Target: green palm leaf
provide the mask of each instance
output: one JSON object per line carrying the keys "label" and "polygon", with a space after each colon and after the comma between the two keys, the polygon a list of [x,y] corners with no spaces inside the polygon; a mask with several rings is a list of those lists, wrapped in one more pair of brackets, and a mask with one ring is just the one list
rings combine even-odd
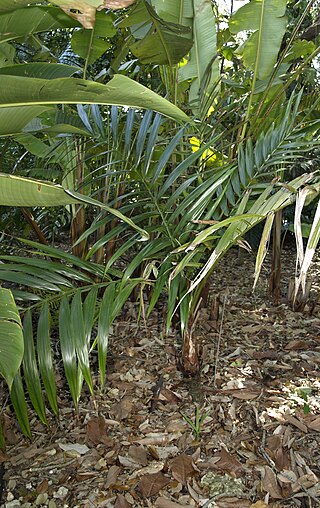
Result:
{"label": "green palm leaf", "polygon": [[57,417],[58,415],[58,408],[56,392],[56,382],[52,359],[52,352],[50,342],[50,316],[47,302],[45,302],[43,306],[38,320],[37,337],[37,351],[40,374],[50,406]]}
{"label": "green palm leaf", "polygon": [[31,402],[41,421],[47,426],[47,421],[45,412],[45,408],[43,399],[39,373],[37,365],[35,352],[32,325],[32,318],[30,310],[27,310],[24,320],[24,350],[23,367],[24,379],[26,383]]}
{"label": "green palm leaf", "polygon": [[16,415],[22,431],[24,435],[31,439],[31,432],[28,415],[28,409],[24,393],[24,389],[21,376],[20,371],[18,371],[15,376],[10,393],[10,396],[14,409]]}
{"label": "green palm leaf", "polygon": [[104,293],[100,308],[99,318],[98,323],[98,358],[100,378],[101,386],[103,387],[105,382],[106,366],[106,362],[110,329],[113,319],[113,314],[115,295],[115,286],[112,282],[111,284],[109,284]]}
{"label": "green palm leaf", "polygon": [[71,328],[75,345],[79,367],[81,369],[83,377],[89,388],[91,395],[93,394],[93,386],[90,368],[89,353],[89,345],[90,343],[88,339],[89,334],[87,322],[85,326],[83,308],[81,296],[81,292],[77,291],[71,303]]}
{"label": "green palm leaf", "polygon": [[18,370],[22,360],[24,351],[24,345],[22,327],[19,313],[10,290],[8,289],[0,288],[0,375],[4,377],[10,390],[15,376]]}
{"label": "green palm leaf", "polygon": [[60,305],[59,314],[59,331],[60,345],[64,368],[65,373],[70,391],[72,399],[76,409],[77,409],[81,393],[82,385],[83,380],[81,370],[78,366],[77,359],[75,339],[75,336],[72,329],[70,306],[67,298],[63,297]]}
{"label": "green palm leaf", "polygon": [[248,231],[253,227],[260,222],[270,214],[279,210],[287,206],[292,203],[299,188],[308,182],[312,180],[313,176],[308,174],[295,179],[288,184],[285,184],[280,190],[273,194],[274,184],[270,184],[256,200],[248,211],[248,215],[239,216],[239,220],[231,223],[221,237],[214,250],[191,284],[188,293],[192,292],[202,281],[206,280],[219,260],[229,249],[233,245]]}

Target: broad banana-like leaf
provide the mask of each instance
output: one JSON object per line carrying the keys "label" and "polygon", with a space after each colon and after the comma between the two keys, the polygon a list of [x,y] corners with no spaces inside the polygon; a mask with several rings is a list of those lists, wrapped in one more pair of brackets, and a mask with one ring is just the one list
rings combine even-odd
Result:
{"label": "broad banana-like leaf", "polygon": [[110,46],[110,42],[106,38],[114,36],[116,32],[113,22],[113,18],[111,14],[107,14],[104,12],[98,12],[96,15],[96,21],[93,29],[87,29],[83,28],[74,32],[71,39],[71,47],[76,54],[86,60],[88,65],[94,63]]}
{"label": "broad banana-like leaf", "polygon": [[[6,75],[37,78],[50,79],[69,77],[81,70],[79,67],[61,64],[45,63],[40,63],[19,64],[0,68],[0,75]],[[30,122],[34,118],[40,115],[52,106],[38,106],[24,106],[12,108],[4,108],[0,109],[0,136],[5,136],[17,134],[22,132]],[[43,126],[41,126],[41,130],[43,130]]]}
{"label": "broad banana-like leaf", "polygon": [[25,207],[40,206],[63,206],[71,204],[82,203],[89,204],[100,207],[122,220],[139,232],[143,240],[146,240],[150,237],[146,231],[135,225],[133,221],[129,218],[124,216],[120,211],[112,208],[94,199],[71,190],[65,189],[59,185],[55,185],[50,182],[0,173],[0,206],[21,206]]}
{"label": "broad banana-like leaf", "polygon": [[14,108],[10,107],[0,108],[0,136],[7,136],[17,134],[22,132],[25,127],[29,124],[31,120],[40,115],[50,108],[47,106],[38,105],[36,106],[28,106],[16,107]]}
{"label": "broad banana-like leaf", "polygon": [[266,79],[271,73],[275,65],[287,24],[287,19],[285,15],[286,7],[286,0],[253,0],[236,11],[231,17],[229,23],[229,28],[232,34],[236,34],[242,31],[253,31],[248,40],[237,50],[242,56],[245,67],[255,71],[257,78],[260,80]]}
{"label": "broad banana-like leaf", "polygon": [[193,36],[194,42],[189,57],[188,63],[179,69],[179,81],[192,80],[189,97],[189,102],[192,108],[195,113],[199,112],[201,96],[205,97],[206,93],[209,94],[214,84],[219,78],[219,67],[218,62],[215,58],[217,54],[215,16],[214,18],[211,0],[193,0],[194,15],[193,16]]}
{"label": "broad banana-like leaf", "polygon": [[0,75],[8,75],[17,76],[38,78],[47,79],[53,79],[69,77],[82,70],[80,67],[62,64],[35,62],[30,63],[13,65],[0,68]]}
{"label": "broad banana-like leaf", "polygon": [[193,13],[193,0],[178,0],[174,1],[170,0],[152,0],[151,2],[157,13],[160,17],[166,21],[191,27],[192,23]]}
{"label": "broad banana-like leaf", "polygon": [[52,30],[64,28],[70,28],[80,26],[79,23],[71,18],[57,7],[47,6],[28,6],[18,9],[15,8],[15,4],[11,2],[12,10],[3,12],[1,12],[1,3],[0,6],[0,42],[9,41],[21,37],[27,36],[31,34]]}
{"label": "broad banana-like leaf", "polygon": [[38,0],[14,0],[14,3],[13,0],[0,0],[0,13],[8,11],[12,11],[14,9],[20,9],[27,6],[31,4],[40,3],[36,1]]}
{"label": "broad banana-like leaf", "polygon": [[4,43],[0,44],[0,68],[6,66],[11,65],[15,64],[14,63],[16,52],[15,48],[9,43]]}
{"label": "broad banana-like leaf", "polygon": [[189,121],[187,115],[174,105],[151,90],[123,75],[115,75],[106,85],[76,78],[65,78],[49,80],[16,76],[0,75],[0,108],[12,106],[29,106],[56,104],[100,104],[125,106],[137,108],[151,109],[181,122]]}
{"label": "broad banana-like leaf", "polygon": [[[128,27],[133,27],[133,35],[140,40],[129,46],[134,55],[143,63],[167,64],[171,66],[178,63],[188,52],[192,45],[191,29],[180,24],[168,22],[159,17],[151,5],[143,0],[140,0],[130,13],[119,26]],[[138,28],[142,29],[143,36],[141,37],[140,31]]]}
{"label": "broad banana-like leaf", "polygon": [[10,289],[0,288],[0,375],[4,377],[10,389],[11,389],[14,378],[18,371],[23,358],[24,348],[24,344],[22,326],[18,310],[11,292]]}

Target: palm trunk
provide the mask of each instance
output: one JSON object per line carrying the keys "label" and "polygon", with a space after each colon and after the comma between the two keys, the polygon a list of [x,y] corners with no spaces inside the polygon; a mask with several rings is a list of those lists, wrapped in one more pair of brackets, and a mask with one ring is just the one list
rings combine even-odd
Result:
{"label": "palm trunk", "polygon": [[275,215],[273,234],[272,256],[271,267],[271,273],[269,283],[269,291],[272,297],[274,305],[279,305],[281,293],[280,289],[281,275],[281,242],[282,220],[282,210],[279,210]]}
{"label": "palm trunk", "polygon": [[194,377],[199,376],[201,367],[199,342],[198,338],[194,332],[197,319],[197,316],[195,319],[193,314],[188,318],[188,325],[184,331],[182,352],[181,365],[181,370],[185,376],[190,377]]}

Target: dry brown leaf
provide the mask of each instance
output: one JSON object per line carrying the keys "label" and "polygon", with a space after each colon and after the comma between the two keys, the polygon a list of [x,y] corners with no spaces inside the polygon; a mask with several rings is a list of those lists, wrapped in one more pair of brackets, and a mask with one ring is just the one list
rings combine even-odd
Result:
{"label": "dry brown leaf", "polygon": [[187,481],[190,477],[194,476],[196,471],[194,466],[192,457],[187,455],[183,454],[173,458],[170,462],[170,466],[173,477],[180,483],[183,485],[186,485]]}
{"label": "dry brown leaf", "polygon": [[23,454],[26,459],[30,459],[40,454],[43,450],[39,449],[36,445],[31,445],[28,449],[23,452]]}
{"label": "dry brown leaf", "polygon": [[39,494],[47,492],[49,483],[47,479],[43,479],[45,480],[41,481],[39,485],[37,486],[36,491]]}
{"label": "dry brown leaf", "polygon": [[105,485],[104,486],[105,489],[107,489],[114,485],[116,482],[120,472],[121,468],[113,464],[108,471]]}
{"label": "dry brown leaf", "polygon": [[0,464],[5,462],[8,461],[9,457],[4,451],[0,450]]}
{"label": "dry brown leaf", "polygon": [[123,495],[119,494],[117,497],[114,507],[117,508],[131,508],[131,504],[127,501]]}
{"label": "dry brown leaf", "polygon": [[130,479],[133,479],[137,477],[140,478],[145,475],[150,474],[154,474],[159,472],[163,470],[165,466],[165,462],[161,461],[153,461],[149,463],[149,465],[142,468],[138,465],[139,469],[135,471],[133,471],[130,475]]}
{"label": "dry brown leaf", "polygon": [[166,429],[168,433],[185,432],[186,428],[186,426],[185,422],[180,419],[175,419],[171,421],[170,421],[167,426]]}
{"label": "dry brown leaf", "polygon": [[288,451],[282,447],[282,438],[278,435],[273,435],[268,438],[267,443],[266,450],[273,460],[274,460],[276,469],[280,471],[284,470],[288,470],[290,466],[290,459]]}
{"label": "dry brown leaf", "polygon": [[228,390],[228,391],[232,396],[238,399],[245,400],[251,400],[259,396],[261,392],[261,390],[255,389],[248,389],[244,388],[246,389]]}
{"label": "dry brown leaf", "polygon": [[253,351],[253,352],[249,354],[255,359],[278,359],[279,357],[279,352],[274,350],[266,350],[268,351],[263,351],[261,352],[257,351]]}
{"label": "dry brown leaf", "polygon": [[167,432],[165,433],[149,433],[147,437],[139,439],[135,439],[134,442],[144,445],[164,445],[174,440],[178,439],[181,435],[181,433],[179,432],[168,434]]}
{"label": "dry brown leaf", "polygon": [[312,472],[309,473],[304,475],[299,478],[298,482],[303,488],[307,489],[315,485],[318,485],[319,487],[319,478]]}
{"label": "dry brown leaf", "polygon": [[118,420],[123,420],[127,418],[131,414],[133,407],[133,402],[131,398],[129,397],[124,397],[122,400],[112,406],[110,410],[110,414],[111,414]]}
{"label": "dry brown leaf", "polygon": [[297,477],[295,473],[292,471],[288,470],[284,470],[277,474],[277,479],[283,483],[294,483],[297,481]]}
{"label": "dry brown leaf", "polygon": [[125,456],[118,455],[118,460],[121,465],[127,468],[134,469],[140,468],[140,464],[139,464],[134,460],[132,458]]}
{"label": "dry brown leaf", "polygon": [[86,0],[54,0],[54,3],[60,7],[63,11],[71,17],[77,20],[85,28],[90,29],[94,28],[95,22],[96,10],[101,10],[105,8],[109,8],[114,10],[119,9],[125,8],[133,4],[135,0],[97,0],[94,2]]}
{"label": "dry brown leaf", "polygon": [[86,439],[87,443],[92,445],[105,444],[108,446],[113,446],[113,439],[107,436],[107,425],[105,420],[103,416],[99,416],[93,418],[88,421],[86,429]]}
{"label": "dry brown leaf", "polygon": [[137,463],[143,465],[141,466],[146,466],[148,463],[147,455],[146,450],[142,447],[144,446],[139,446],[131,445],[128,452],[129,457]]}
{"label": "dry brown leaf", "polygon": [[159,493],[159,491],[169,483],[169,479],[164,476],[161,472],[156,473],[144,475],[139,481],[138,488],[141,493],[143,497],[147,498],[155,495]]}
{"label": "dry brown leaf", "polygon": [[[200,487],[194,481],[194,485],[192,486],[188,483],[187,485],[188,491],[191,497],[195,502],[199,504],[200,502],[200,493],[202,494]],[[196,487],[197,489],[197,490],[194,488],[192,487]],[[198,493],[197,491],[198,489]]]}
{"label": "dry brown leaf", "polygon": [[243,467],[242,465],[238,460],[238,459],[233,456],[223,448],[222,448],[220,452],[216,455],[220,459],[215,463],[215,467],[221,471],[230,473],[235,476],[239,476],[243,471]]}
{"label": "dry brown leaf", "polygon": [[[84,28],[91,29],[93,28],[95,23],[96,7],[90,4],[85,0],[55,0],[54,3],[60,7],[65,13],[74,19],[81,23]],[[99,6],[99,2],[97,2],[97,6]]]}
{"label": "dry brown leaf", "polygon": [[179,403],[181,400],[181,398],[172,391],[169,389],[165,388],[161,388],[161,396],[162,396],[168,401],[171,403]]}
{"label": "dry brown leaf", "polygon": [[283,497],[281,490],[277,482],[276,476],[272,469],[268,466],[264,466],[264,476],[262,480],[262,486],[263,490],[269,493],[272,498],[277,499],[282,499]]}
{"label": "dry brown leaf", "polygon": [[308,415],[308,416],[304,418],[304,420],[306,424],[309,429],[314,430],[320,432],[320,416],[318,415]]}
{"label": "dry brown leaf", "polygon": [[285,416],[284,414],[287,423],[289,423],[300,429],[302,432],[307,433],[308,431],[308,429],[306,425],[300,420],[292,416],[293,415],[286,414]]}
{"label": "dry brown leaf", "polygon": [[183,505],[173,502],[172,501],[168,499],[163,497],[158,497],[155,502],[155,506],[158,508],[190,508],[190,505]]}
{"label": "dry brown leaf", "polygon": [[310,345],[306,341],[300,340],[292,340],[285,346],[285,350],[305,350],[309,349]]}

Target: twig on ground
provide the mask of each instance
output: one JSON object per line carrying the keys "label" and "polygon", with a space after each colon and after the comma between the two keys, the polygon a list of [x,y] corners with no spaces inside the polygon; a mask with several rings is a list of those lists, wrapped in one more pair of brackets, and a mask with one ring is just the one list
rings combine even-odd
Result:
{"label": "twig on ground", "polygon": [[213,385],[216,389],[216,382],[218,366],[219,359],[220,347],[221,342],[223,325],[225,309],[227,297],[227,293],[226,291],[223,297],[222,308],[221,319],[218,338],[217,342],[216,353],[215,363],[214,368]]}

